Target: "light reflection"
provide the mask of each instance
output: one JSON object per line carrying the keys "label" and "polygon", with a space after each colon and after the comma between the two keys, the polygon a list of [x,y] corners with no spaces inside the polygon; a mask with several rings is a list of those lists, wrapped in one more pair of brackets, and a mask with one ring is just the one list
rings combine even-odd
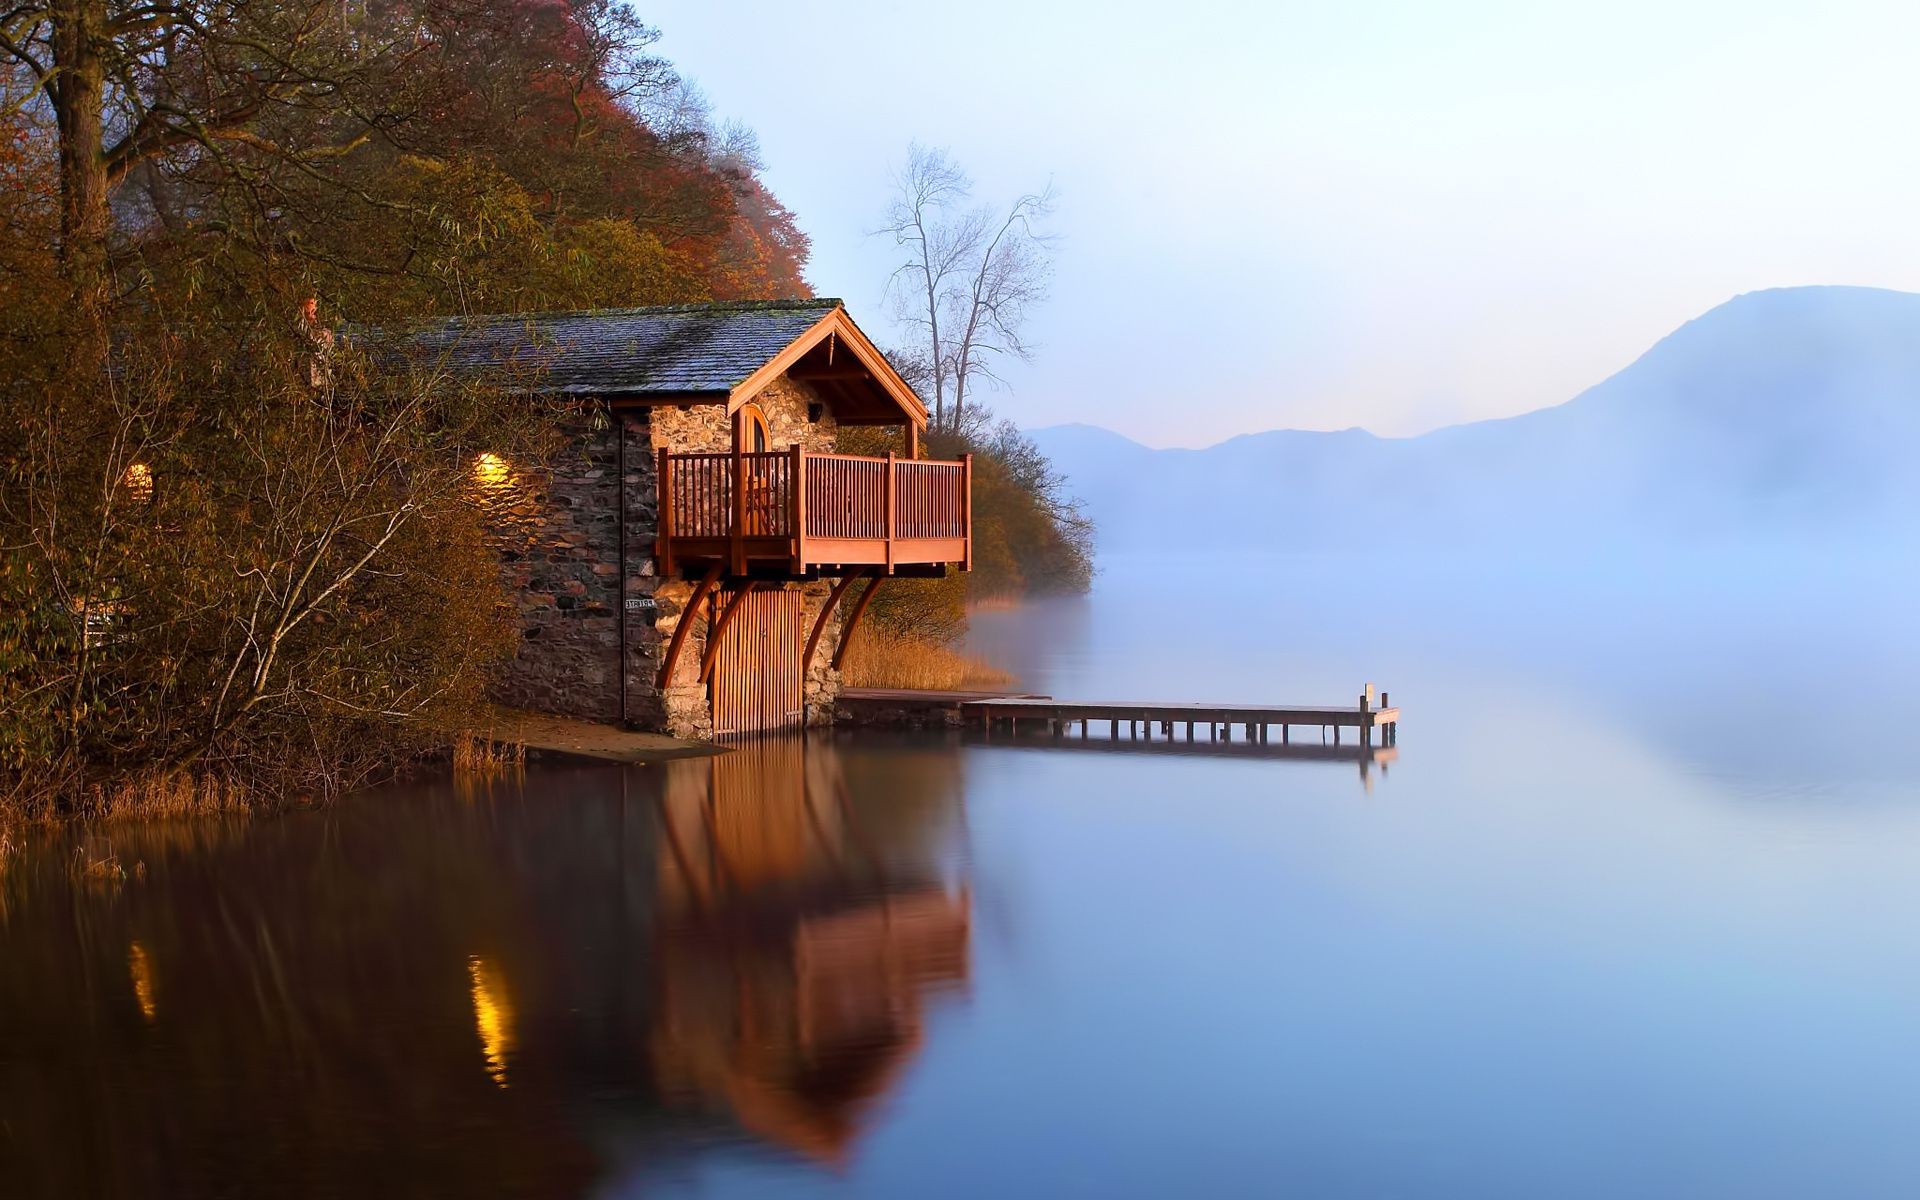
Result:
{"label": "light reflection", "polygon": [[497,964],[479,956],[471,956],[468,962],[476,1026],[490,1077],[502,1088],[507,1087],[507,1059],[513,1044],[513,1011],[505,985],[504,976]]}
{"label": "light reflection", "polygon": [[128,967],[135,998],[145,1018],[151,1023],[156,1019],[157,1011],[151,962],[148,952],[139,940],[130,941],[128,953]]}

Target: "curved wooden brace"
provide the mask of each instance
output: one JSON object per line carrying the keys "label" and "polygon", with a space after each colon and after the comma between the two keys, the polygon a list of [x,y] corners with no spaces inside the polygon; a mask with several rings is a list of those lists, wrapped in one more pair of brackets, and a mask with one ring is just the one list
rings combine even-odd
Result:
{"label": "curved wooden brace", "polygon": [[702,662],[700,677],[703,682],[710,680],[725,632],[744,603],[747,596],[754,588],[753,583],[744,583],[730,600],[709,632]]}
{"label": "curved wooden brace", "polygon": [[657,679],[657,686],[663,690],[668,686],[674,668],[687,636],[691,629],[696,611],[720,577],[723,568],[722,564],[714,564],[699,582],[682,612],[671,638],[665,658]]}
{"label": "curved wooden brace", "polygon": [[808,669],[831,614],[834,612],[847,588],[867,572],[863,567],[850,573],[837,582],[821,609],[804,648],[801,666],[803,676]]}
{"label": "curved wooden brace", "polygon": [[884,576],[874,574],[849,616],[842,629],[840,642],[831,664],[834,670],[839,670],[848,651],[853,634],[860,620],[883,580]]}

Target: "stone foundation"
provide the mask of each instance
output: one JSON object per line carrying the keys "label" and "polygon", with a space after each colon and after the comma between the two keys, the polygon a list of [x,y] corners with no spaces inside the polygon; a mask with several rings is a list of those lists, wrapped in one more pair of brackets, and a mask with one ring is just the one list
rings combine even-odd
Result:
{"label": "stone foundation", "polygon": [[[688,616],[684,609],[697,584],[678,579],[660,582],[654,597],[658,605],[657,634],[663,646],[683,619],[694,620],[665,691],[660,696],[663,713],[662,731],[678,737],[707,739],[713,736],[708,688],[700,679],[701,664],[706,650],[708,626],[715,613],[712,599],[701,602],[703,611]],[[844,597],[838,612],[831,618],[804,678],[803,695],[806,726],[831,724],[840,688],[839,673],[829,665],[851,600]],[[808,635],[832,589],[830,580],[780,585],[801,592],[802,638]]]}

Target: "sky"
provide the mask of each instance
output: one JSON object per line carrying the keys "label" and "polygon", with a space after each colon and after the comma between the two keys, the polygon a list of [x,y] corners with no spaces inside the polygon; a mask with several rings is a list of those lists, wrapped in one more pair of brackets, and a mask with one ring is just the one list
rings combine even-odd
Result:
{"label": "sky", "polygon": [[987,403],[1025,427],[1089,421],[1155,446],[1204,446],[1240,433],[1285,427],[1404,434],[1558,404],[1621,368],[1678,325],[1739,293],[1762,288],[1832,282],[1920,290],[1920,5],[1829,0],[1824,3],[1390,3],[1374,1],[1152,4],[985,0],[955,6],[842,0],[828,7],[742,0],[654,0],[639,11],[662,35],[657,49],[706,91],[718,114],[757,130],[771,185],[814,241],[809,280],[884,343],[894,340],[884,286],[900,250],[872,236],[910,142],[946,148],[972,175],[978,200],[1003,202],[1052,181],[1059,194],[1052,294],[1029,325],[1036,352]]}

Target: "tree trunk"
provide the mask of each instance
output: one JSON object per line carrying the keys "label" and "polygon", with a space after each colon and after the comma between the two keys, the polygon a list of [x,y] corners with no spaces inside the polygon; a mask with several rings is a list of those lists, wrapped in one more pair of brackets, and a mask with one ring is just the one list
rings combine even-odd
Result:
{"label": "tree trunk", "polygon": [[57,0],[51,7],[55,69],[53,95],[59,135],[59,178],[61,197],[61,262],[69,288],[70,304],[84,320],[96,321],[103,316],[108,294],[107,247],[110,226],[103,121],[105,81],[104,47],[108,20],[105,0]]}

